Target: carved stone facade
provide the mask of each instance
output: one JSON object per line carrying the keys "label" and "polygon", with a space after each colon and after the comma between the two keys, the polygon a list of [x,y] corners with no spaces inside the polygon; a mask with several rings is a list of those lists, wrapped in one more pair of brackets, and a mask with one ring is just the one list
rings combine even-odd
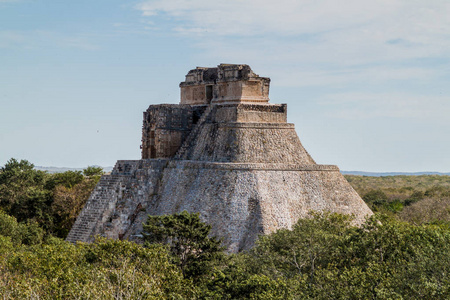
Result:
{"label": "carved stone facade", "polygon": [[212,225],[212,234],[222,237],[229,252],[235,252],[250,248],[260,234],[267,234],[279,228],[291,228],[299,218],[306,217],[309,211],[329,211],[355,215],[355,223],[359,224],[372,212],[340,173],[338,167],[329,165],[317,165],[302,145],[295,131],[293,124],[287,123],[287,108],[285,104],[268,104],[269,79],[257,76],[247,65],[221,65],[216,68],[199,68],[189,71],[185,82],[181,82],[181,100],[179,105],[151,105],[144,114],[142,137],[142,160],[118,161],[111,175],[104,175],[77,219],[67,239],[72,242],[80,241],[91,242],[96,234],[117,239],[129,239],[139,242],[143,224],[148,214],[154,215],[169,214],[182,211],[199,212],[202,219]]}
{"label": "carved stone facade", "polygon": [[186,76],[185,82],[180,83],[181,95],[181,99],[180,104],[199,105],[204,105],[212,103],[267,103],[269,100],[269,89],[270,79],[256,75],[248,65],[241,65],[221,64],[216,68],[208,68],[198,67],[190,71]]}

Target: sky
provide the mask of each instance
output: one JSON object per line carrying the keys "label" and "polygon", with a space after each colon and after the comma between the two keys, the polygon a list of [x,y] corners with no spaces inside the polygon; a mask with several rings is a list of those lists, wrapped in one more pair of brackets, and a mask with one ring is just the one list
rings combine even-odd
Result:
{"label": "sky", "polygon": [[143,111],[153,104],[179,103],[179,84],[190,69],[200,66],[213,67],[221,63],[249,64],[258,75],[271,78],[270,103],[288,103],[288,122],[294,123],[301,142],[318,164],[337,164],[341,170],[384,172],[450,171],[450,1],[446,0],[244,0],[211,1],[199,0],[150,0],[146,1],[102,0],[57,1],[51,0],[0,0],[0,166],[11,158],[25,159],[39,166],[84,167],[90,165],[113,166],[118,159],[139,159]]}

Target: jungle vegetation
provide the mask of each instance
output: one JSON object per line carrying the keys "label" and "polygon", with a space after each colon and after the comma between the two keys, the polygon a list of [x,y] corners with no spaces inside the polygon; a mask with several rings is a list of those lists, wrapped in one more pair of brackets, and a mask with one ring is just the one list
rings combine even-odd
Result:
{"label": "jungle vegetation", "polygon": [[92,244],[72,244],[65,242],[64,238],[101,175],[102,170],[91,167],[82,172],[69,172],[50,174],[35,170],[30,162],[10,159],[0,171],[0,294],[3,299],[450,299],[450,243],[449,196],[450,177],[446,176],[394,176],[386,178],[355,176],[345,176],[376,213],[360,227],[351,226],[351,216],[326,213],[311,213],[309,218],[299,220],[292,230],[281,229],[270,235],[260,237],[254,249],[237,254],[227,254],[220,245],[220,240],[209,235],[210,226],[201,222],[198,214],[185,212],[167,216],[150,216],[144,226],[144,244],[140,245],[126,241],[98,239]]}

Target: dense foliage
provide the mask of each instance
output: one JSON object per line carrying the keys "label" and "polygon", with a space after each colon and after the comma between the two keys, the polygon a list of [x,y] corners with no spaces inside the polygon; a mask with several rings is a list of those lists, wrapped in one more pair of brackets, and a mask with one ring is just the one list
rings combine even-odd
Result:
{"label": "dense foliage", "polygon": [[349,181],[377,213],[359,227],[352,226],[352,217],[343,215],[311,213],[309,218],[299,220],[292,230],[283,229],[266,236],[261,236],[252,250],[237,254],[227,254],[220,246],[220,240],[210,236],[210,226],[201,222],[198,214],[182,213],[169,216],[150,216],[144,227],[145,244],[99,239],[94,243],[72,245],[59,238],[64,237],[99,178],[102,169],[91,167],[82,172],[68,172],[52,174],[34,170],[32,163],[11,159],[0,171],[0,295],[2,299],[450,299],[450,260],[449,177],[416,177],[374,178],[354,176]]}
{"label": "dense foliage", "polygon": [[221,247],[221,240],[209,236],[211,226],[200,221],[199,213],[190,213],[183,211],[182,213],[170,215],[156,216],[149,216],[147,222],[143,226],[143,235],[146,246],[153,244],[162,244],[167,246],[172,258],[172,262],[179,267],[185,277],[198,281],[203,275],[211,270],[212,266],[223,258],[223,247]]}
{"label": "dense foliage", "polygon": [[78,214],[86,202],[90,194],[103,173],[102,169],[97,167],[89,167],[83,171],[67,171],[62,173],[50,174],[46,172],[35,170],[33,164],[25,160],[18,161],[12,158],[0,170],[0,209],[9,215],[14,217],[21,223],[40,227],[48,234],[63,238],[66,237]]}
{"label": "dense foliage", "polygon": [[44,245],[15,247],[9,238],[0,236],[0,294],[3,299],[155,299],[188,297],[192,291],[188,290],[190,283],[185,284],[181,274],[168,260],[167,253],[164,248],[156,246],[149,248],[144,248],[132,242],[107,240],[99,240],[92,244],[80,244],[75,246],[56,238],[49,238]]}
{"label": "dense foliage", "polygon": [[336,214],[313,214],[310,218],[299,220],[292,230],[280,230],[268,236],[262,236],[251,251],[234,255],[228,255],[214,259],[210,256],[196,256],[198,263],[204,259],[210,267],[197,269],[195,280],[188,274],[184,274],[183,266],[179,264],[178,252],[172,251],[162,243],[148,243],[146,247],[126,241],[98,240],[94,243],[73,245],[50,236],[39,245],[19,244],[17,229],[18,225],[13,218],[6,221],[13,230],[0,233],[0,294],[6,299],[330,299],[450,299],[450,229],[448,225],[414,225],[384,216],[374,216],[360,228],[352,226],[350,217]]}
{"label": "dense foliage", "polygon": [[450,231],[448,226],[426,225],[416,226],[384,216],[371,217],[361,228],[350,226],[350,217],[334,214],[328,215],[316,215],[310,219],[299,220],[292,230],[280,230],[272,235],[261,237],[256,247],[249,253],[245,255],[247,259],[245,265],[250,273],[260,276],[268,276],[274,283],[282,282],[285,287],[284,297],[294,299],[446,299],[450,298],[450,279],[448,275],[450,270]]}

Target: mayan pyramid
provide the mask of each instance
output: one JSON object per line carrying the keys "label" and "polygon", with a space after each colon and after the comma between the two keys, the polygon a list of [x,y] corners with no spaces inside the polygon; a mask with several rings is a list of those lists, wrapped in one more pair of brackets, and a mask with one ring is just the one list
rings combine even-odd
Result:
{"label": "mayan pyramid", "polygon": [[81,241],[90,242],[98,235],[116,239],[140,240],[143,223],[149,215],[171,214],[185,210],[200,213],[202,220],[212,225],[212,234],[223,238],[228,251],[235,252],[250,248],[254,243],[258,235],[270,233],[280,228],[289,228],[311,211],[328,211],[355,215],[355,223],[360,223],[372,212],[341,174],[336,165],[318,165],[303,147],[292,124],[287,122],[287,104],[269,104],[269,89],[270,79],[256,75],[248,65],[222,64],[214,68],[197,68],[189,71],[184,82],[180,82],[181,94],[180,104],[151,105],[144,113],[142,133],[142,160],[118,160],[110,175],[103,176],[81,212],[67,238],[71,242]]}

